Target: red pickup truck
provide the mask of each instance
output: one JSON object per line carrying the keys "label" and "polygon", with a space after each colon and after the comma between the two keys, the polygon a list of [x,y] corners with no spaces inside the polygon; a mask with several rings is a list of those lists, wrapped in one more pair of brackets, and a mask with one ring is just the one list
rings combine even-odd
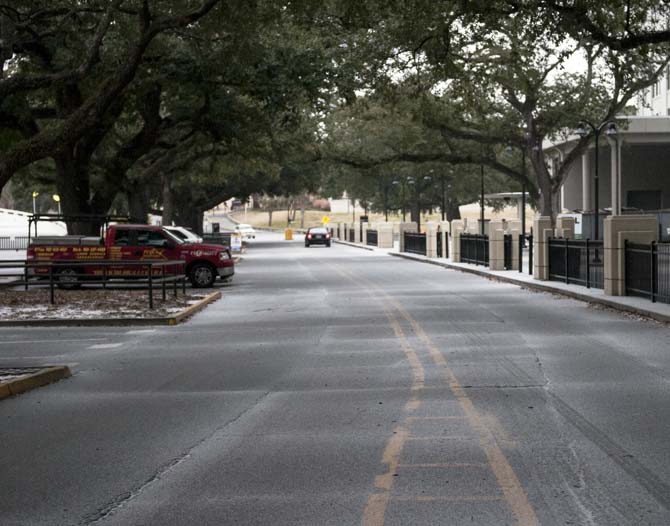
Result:
{"label": "red pickup truck", "polygon": [[[27,257],[28,261],[93,261],[97,260],[122,261],[163,260],[167,261],[185,260],[185,273],[194,287],[211,287],[219,275],[222,280],[230,280],[234,274],[234,261],[231,256],[229,249],[221,245],[197,243],[186,243],[159,226],[116,224],[108,227],[104,238],[77,236],[49,237],[35,237],[28,246]],[[93,263],[89,266],[63,267],[58,269],[60,280],[64,283],[71,283],[83,274],[88,275],[99,275],[102,270]],[[109,269],[109,276],[130,277],[142,271],[135,266],[119,266]],[[35,274],[48,273],[48,269],[36,267]],[[163,271],[154,268],[154,272]]]}

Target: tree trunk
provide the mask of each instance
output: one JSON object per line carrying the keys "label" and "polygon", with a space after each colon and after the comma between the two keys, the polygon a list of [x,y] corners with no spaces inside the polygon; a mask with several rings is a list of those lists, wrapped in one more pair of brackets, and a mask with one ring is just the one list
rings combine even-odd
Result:
{"label": "tree trunk", "polygon": [[301,229],[304,229],[305,210],[305,206],[303,205],[300,210],[301,213],[300,226]]}
{"label": "tree trunk", "polygon": [[174,197],[172,189],[170,186],[168,177],[164,176],[162,179],[162,200],[163,204],[162,223],[164,225],[171,225],[174,219],[175,209]]}
{"label": "tree trunk", "polygon": [[131,221],[143,224],[147,223],[150,206],[147,188],[139,185],[133,185],[133,188],[128,190],[126,194],[128,198],[129,210]]}
{"label": "tree trunk", "polygon": [[272,227],[272,222],[273,210],[268,210],[268,217],[269,215],[268,226],[271,227]]}
{"label": "tree trunk", "polygon": [[[56,185],[61,201],[61,209],[64,216],[75,216],[90,215],[96,212],[91,208],[90,197],[91,199],[90,184],[88,174],[88,162],[83,162],[74,158],[73,151],[69,149],[54,159],[56,166]],[[67,221],[68,234],[75,235],[98,235],[101,224],[90,221]]]}

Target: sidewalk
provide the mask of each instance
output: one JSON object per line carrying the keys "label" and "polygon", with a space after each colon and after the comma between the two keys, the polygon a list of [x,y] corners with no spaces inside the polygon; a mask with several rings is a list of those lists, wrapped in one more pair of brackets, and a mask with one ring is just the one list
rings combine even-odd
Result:
{"label": "sidewalk", "polygon": [[662,303],[653,303],[648,299],[630,296],[611,296],[605,295],[603,290],[591,288],[554,281],[544,281],[536,280],[527,273],[527,261],[524,261],[524,272],[512,271],[492,271],[486,267],[463,263],[455,263],[451,259],[439,258],[429,258],[425,256],[407,253],[401,253],[394,249],[382,249],[336,240],[336,242],[357,248],[361,248],[379,253],[434,265],[520,286],[527,289],[558,294],[595,304],[646,317],[665,323],[670,323],[670,305]]}

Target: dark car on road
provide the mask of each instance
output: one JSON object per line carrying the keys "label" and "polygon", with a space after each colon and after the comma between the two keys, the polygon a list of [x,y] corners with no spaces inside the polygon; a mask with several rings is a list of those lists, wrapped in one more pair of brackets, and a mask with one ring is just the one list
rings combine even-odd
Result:
{"label": "dark car on road", "polygon": [[305,235],[305,247],[317,244],[321,244],[330,247],[331,245],[331,236],[329,232],[326,228],[309,228]]}

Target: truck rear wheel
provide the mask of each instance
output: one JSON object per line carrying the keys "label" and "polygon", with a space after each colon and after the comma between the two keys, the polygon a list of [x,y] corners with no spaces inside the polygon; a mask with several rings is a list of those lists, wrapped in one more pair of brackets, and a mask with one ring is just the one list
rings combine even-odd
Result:
{"label": "truck rear wheel", "polygon": [[72,268],[64,268],[59,270],[56,277],[57,283],[59,288],[68,290],[77,289],[81,287],[80,279],[79,274],[76,269]]}
{"label": "truck rear wheel", "polygon": [[189,274],[189,280],[194,288],[207,288],[212,286],[216,279],[216,271],[210,264],[204,263],[196,263],[191,268]]}

